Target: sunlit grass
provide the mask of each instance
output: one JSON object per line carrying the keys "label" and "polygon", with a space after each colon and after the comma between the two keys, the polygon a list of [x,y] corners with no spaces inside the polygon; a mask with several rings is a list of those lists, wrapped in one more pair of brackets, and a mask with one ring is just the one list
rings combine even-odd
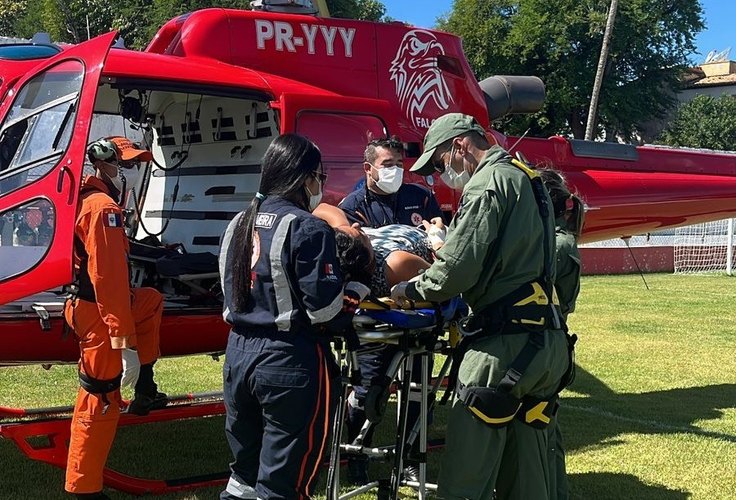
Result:
{"label": "sunlit grass", "polygon": [[[584,277],[577,312],[571,316],[570,327],[580,335],[577,352],[578,377],[572,388],[564,393],[560,418],[565,437],[572,497],[578,499],[736,499],[736,282],[735,278],[661,275],[647,275],[648,291],[638,275],[609,277]],[[231,455],[225,443],[222,417],[201,420],[120,428],[109,464],[119,470],[156,478],[175,478],[226,470]],[[38,367],[0,368],[0,406],[52,406],[72,404],[77,385],[75,367],[53,367],[49,372]],[[25,459],[10,442],[0,439],[0,499],[63,498],[63,471]],[[171,394],[212,391],[221,388],[221,361],[199,356],[159,361],[156,371],[162,389]],[[220,488],[210,488],[192,492],[167,495],[159,498],[194,499],[216,498]],[[439,438],[444,432],[444,408],[438,409],[431,435]],[[440,452],[430,453],[430,478],[436,478]],[[372,476],[387,475],[388,466],[373,463]],[[110,490],[110,497],[120,499],[132,497]],[[387,427],[380,440],[391,441]],[[376,498],[373,493],[359,498]]]}

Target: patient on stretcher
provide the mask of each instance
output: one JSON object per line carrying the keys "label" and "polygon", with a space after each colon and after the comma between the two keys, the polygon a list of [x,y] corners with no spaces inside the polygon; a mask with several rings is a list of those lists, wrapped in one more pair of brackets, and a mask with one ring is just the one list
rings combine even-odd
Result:
{"label": "patient on stretcher", "polygon": [[362,228],[357,224],[350,224],[341,209],[322,203],[313,213],[327,222],[335,229],[338,254],[343,271],[353,280],[361,281],[370,286],[372,294],[377,297],[389,296],[391,287],[399,282],[408,280],[416,276],[429,267],[433,257],[432,248],[425,232],[414,227],[396,224],[375,228]]}

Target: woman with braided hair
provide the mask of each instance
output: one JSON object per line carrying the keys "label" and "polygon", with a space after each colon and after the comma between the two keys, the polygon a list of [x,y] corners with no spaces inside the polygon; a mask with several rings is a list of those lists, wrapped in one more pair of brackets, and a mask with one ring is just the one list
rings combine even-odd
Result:
{"label": "woman with braided hair", "polygon": [[[556,233],[556,250],[557,254],[555,288],[560,304],[561,311],[565,320],[574,309],[580,288],[581,260],[577,245],[577,239],[581,233],[584,220],[584,209],[582,201],[575,195],[571,193],[562,174],[551,168],[542,168],[539,173],[551,197],[555,217]],[[549,495],[550,500],[566,500],[569,496],[565,462],[565,452],[558,418],[556,414],[551,424],[547,427],[548,435]]]}

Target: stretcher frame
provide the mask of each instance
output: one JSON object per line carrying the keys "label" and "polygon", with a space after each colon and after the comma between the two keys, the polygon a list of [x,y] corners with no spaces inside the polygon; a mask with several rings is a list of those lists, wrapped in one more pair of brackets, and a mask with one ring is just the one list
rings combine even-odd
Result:
{"label": "stretcher frame", "polygon": [[[356,318],[356,330],[361,342],[376,342],[398,345],[401,349],[393,358],[387,370],[387,378],[397,381],[397,397],[396,436],[393,446],[367,448],[362,445],[362,440],[373,423],[367,419],[354,443],[342,443],[349,376],[357,360],[354,354],[342,349],[338,349],[338,361],[341,367],[342,389],[333,421],[333,438],[330,454],[327,484],[327,500],[346,500],[376,488],[378,500],[396,500],[401,486],[408,486],[416,490],[420,500],[427,499],[427,491],[436,491],[437,486],[427,482],[427,478],[428,414],[430,409],[429,396],[437,393],[451,365],[451,356],[447,356],[437,377],[430,387],[429,356],[449,350],[448,342],[439,338],[440,331],[444,332],[444,324],[414,328],[395,328],[390,325],[377,325],[378,329],[363,324]],[[366,454],[370,458],[393,460],[390,479],[372,481],[340,495],[339,465],[341,452]],[[419,437],[419,481],[408,481],[403,476],[405,450],[410,448]],[[408,410],[409,402],[417,391],[420,405],[420,414],[412,429],[407,430]],[[419,384],[412,382],[414,356],[421,356],[421,380]],[[433,304],[414,304],[415,308],[436,308]],[[363,302],[360,307],[377,308]],[[422,335],[428,337],[429,341],[421,342]],[[384,302],[390,306],[396,306],[392,303]]]}

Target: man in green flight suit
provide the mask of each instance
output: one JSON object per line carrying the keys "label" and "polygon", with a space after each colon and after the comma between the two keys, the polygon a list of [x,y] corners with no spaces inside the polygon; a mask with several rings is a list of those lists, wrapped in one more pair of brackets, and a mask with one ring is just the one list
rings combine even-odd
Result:
{"label": "man in green flight suit", "polygon": [[[581,234],[584,218],[584,208],[581,200],[570,192],[565,179],[559,172],[550,168],[539,169],[539,174],[550,195],[555,216],[556,232],[556,251],[557,255],[555,288],[565,322],[569,314],[575,310],[576,301],[580,291],[581,259],[577,244],[577,238]],[[548,426],[550,479],[550,500],[567,500],[570,495],[566,476],[565,453],[562,437],[557,415]]]}
{"label": "man in green flight suit", "polygon": [[495,492],[498,499],[548,499],[549,479],[546,427],[552,418],[561,382],[569,366],[568,346],[557,307],[551,302],[555,255],[554,222],[549,196],[536,173],[512,158],[499,146],[490,144],[483,129],[472,116],[451,112],[435,120],[424,138],[424,152],[410,170],[422,176],[441,171],[441,179],[451,188],[463,191],[459,208],[449,228],[447,238],[432,266],[412,281],[399,283],[392,290],[392,297],[400,303],[410,300],[444,301],[460,293],[474,313],[464,325],[467,335],[456,350],[465,353],[459,366],[455,399],[449,415],[444,456],[438,482],[438,495],[444,499],[491,500]]}

